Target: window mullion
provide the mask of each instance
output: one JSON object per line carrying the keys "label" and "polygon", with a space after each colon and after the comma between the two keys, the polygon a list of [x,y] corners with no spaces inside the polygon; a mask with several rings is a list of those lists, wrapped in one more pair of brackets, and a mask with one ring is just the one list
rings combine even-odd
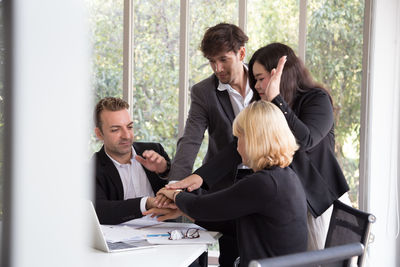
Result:
{"label": "window mullion", "polygon": [[187,117],[188,105],[188,42],[189,6],[188,0],[180,0],[180,31],[179,66],[179,100],[178,133],[178,137],[182,136],[184,131],[185,123]]}
{"label": "window mullion", "polygon": [[298,50],[298,54],[301,59],[305,62],[306,52],[306,42],[307,22],[307,0],[300,0],[299,5],[299,38],[298,42],[299,42]]}
{"label": "window mullion", "polygon": [[134,19],[134,0],[124,0],[123,35],[124,33],[123,40],[123,99],[129,103],[130,107],[130,112],[132,115],[133,87],[133,81],[134,61],[133,57],[134,41],[134,33],[133,29]]}
{"label": "window mullion", "polygon": [[247,32],[247,0],[239,0],[239,7],[238,5],[239,11],[238,13],[239,17],[239,26],[246,34]]}

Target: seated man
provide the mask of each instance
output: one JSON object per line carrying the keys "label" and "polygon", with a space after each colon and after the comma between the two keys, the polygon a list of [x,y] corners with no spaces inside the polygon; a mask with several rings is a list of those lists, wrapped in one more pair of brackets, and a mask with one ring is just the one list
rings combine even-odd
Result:
{"label": "seated man", "polygon": [[129,104],[120,98],[108,97],[99,101],[95,109],[95,134],[104,144],[100,151],[96,152],[94,156],[96,166],[95,173],[96,180],[95,187],[95,206],[98,217],[101,224],[118,224],[133,219],[143,217],[142,212],[156,206],[154,203],[154,194],[166,184],[166,180],[160,179],[169,173],[170,159],[160,143],[145,143],[133,142],[134,137],[133,130],[133,122],[128,112]]}

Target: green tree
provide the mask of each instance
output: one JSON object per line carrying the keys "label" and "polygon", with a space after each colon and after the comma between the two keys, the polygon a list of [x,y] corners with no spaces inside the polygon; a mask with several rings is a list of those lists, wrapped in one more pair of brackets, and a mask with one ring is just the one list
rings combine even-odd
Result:
{"label": "green tree", "polygon": [[134,45],[134,71],[133,106],[133,116],[135,128],[135,134],[138,140],[153,141],[162,143],[169,155],[173,156],[175,152],[178,124],[179,64],[179,15],[179,1],[135,0]]}
{"label": "green tree", "polygon": [[330,88],[334,103],[335,117],[336,153],[350,186],[350,196],[353,203],[357,203],[358,195],[359,138],[360,124],[361,90],[363,38],[363,21],[364,5],[363,1],[341,1],[315,0],[309,1],[308,16],[308,27],[307,42],[306,63],[315,78]]}

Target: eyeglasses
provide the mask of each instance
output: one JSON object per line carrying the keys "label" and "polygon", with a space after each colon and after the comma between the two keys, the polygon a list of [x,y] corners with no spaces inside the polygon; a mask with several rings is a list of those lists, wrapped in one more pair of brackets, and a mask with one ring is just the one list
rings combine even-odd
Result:
{"label": "eyeglasses", "polygon": [[190,228],[185,232],[184,232],[180,230],[174,230],[170,232],[168,232],[169,236],[169,240],[189,239],[199,238],[200,236],[199,229],[191,228]]}

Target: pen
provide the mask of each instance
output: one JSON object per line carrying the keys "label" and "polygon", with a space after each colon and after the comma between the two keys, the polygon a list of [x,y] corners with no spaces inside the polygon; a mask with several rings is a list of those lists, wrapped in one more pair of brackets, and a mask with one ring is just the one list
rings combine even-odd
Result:
{"label": "pen", "polygon": [[148,234],[147,237],[156,237],[165,236],[169,236],[169,234]]}

